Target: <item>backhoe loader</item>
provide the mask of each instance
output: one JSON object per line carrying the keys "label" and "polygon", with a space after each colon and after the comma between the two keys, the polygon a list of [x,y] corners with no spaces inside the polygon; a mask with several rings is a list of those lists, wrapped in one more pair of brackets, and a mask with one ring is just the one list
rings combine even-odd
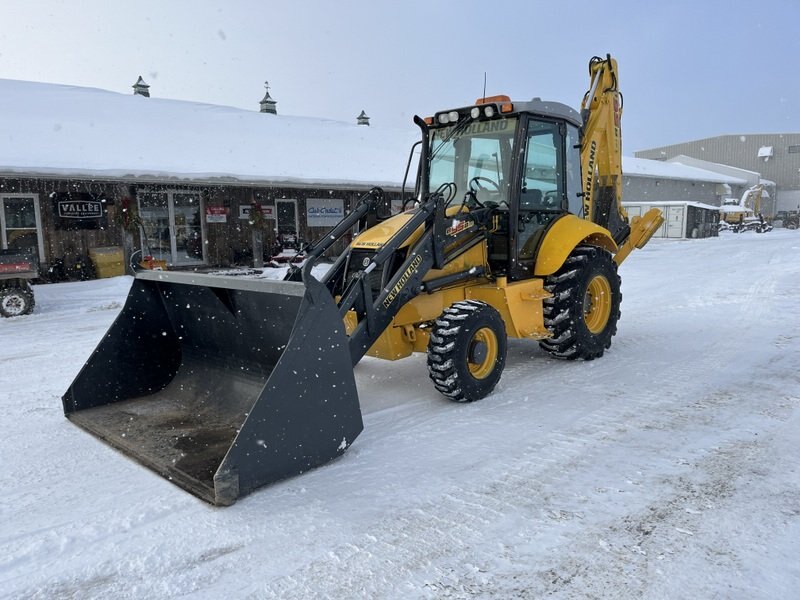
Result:
{"label": "backhoe loader", "polygon": [[[579,113],[563,104],[538,100],[516,102],[505,96],[482,97],[473,104],[415,120],[421,134],[415,192],[398,215],[385,215],[386,200],[381,189],[372,188],[324,238],[304,248],[307,260],[280,281],[255,281],[183,272],[138,272],[121,313],[62,399],[67,418],[197,496],[216,505],[228,505],[257,488],[328,462],[349,448],[363,427],[353,370],[364,355],[394,360],[425,351],[432,385],[451,401],[471,402],[491,394],[504,369],[507,337],[536,340],[544,351],[557,358],[591,360],[603,355],[616,331],[621,293],[617,267],[634,248],[642,248],[664,220],[656,209],[629,221],[621,205],[621,102],[616,61],[609,56],[590,60],[590,86]],[[359,233],[323,276],[315,279],[312,269],[336,242],[356,229]]]}

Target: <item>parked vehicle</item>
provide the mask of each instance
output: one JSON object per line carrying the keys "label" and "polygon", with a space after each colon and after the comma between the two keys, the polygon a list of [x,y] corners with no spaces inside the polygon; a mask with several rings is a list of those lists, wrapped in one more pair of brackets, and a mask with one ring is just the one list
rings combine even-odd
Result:
{"label": "parked vehicle", "polygon": [[35,302],[33,289],[29,281],[38,277],[38,260],[35,254],[17,250],[0,250],[0,317],[14,317],[29,314],[33,311]]}

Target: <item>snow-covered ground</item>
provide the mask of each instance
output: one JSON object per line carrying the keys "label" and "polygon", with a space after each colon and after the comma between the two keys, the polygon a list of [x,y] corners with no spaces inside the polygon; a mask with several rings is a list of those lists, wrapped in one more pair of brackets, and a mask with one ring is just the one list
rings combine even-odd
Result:
{"label": "snow-covered ground", "polygon": [[35,314],[0,322],[0,597],[7,598],[574,598],[798,598],[800,587],[800,232],[780,230],[691,241],[655,240],[622,266],[624,300],[618,336],[606,357],[586,364],[552,360],[533,343],[511,342],[506,370],[495,394],[475,404],[457,406],[436,393],[428,381],[423,355],[392,364],[367,358],[355,368],[366,428],[344,457],[327,466],[255,492],[228,508],[211,507],[98,441],[63,418],[60,397],[120,309],[131,281],[127,278],[38,286]]}

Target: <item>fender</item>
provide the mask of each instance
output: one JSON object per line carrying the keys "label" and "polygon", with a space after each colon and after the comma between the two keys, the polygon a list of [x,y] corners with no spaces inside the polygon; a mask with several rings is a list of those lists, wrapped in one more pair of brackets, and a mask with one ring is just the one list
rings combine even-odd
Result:
{"label": "fender", "polygon": [[618,247],[608,230],[596,224],[571,214],[567,214],[555,221],[547,231],[539,249],[534,270],[534,275],[543,277],[554,273],[560,269],[574,248],[582,243],[602,248],[613,254],[617,251]]}

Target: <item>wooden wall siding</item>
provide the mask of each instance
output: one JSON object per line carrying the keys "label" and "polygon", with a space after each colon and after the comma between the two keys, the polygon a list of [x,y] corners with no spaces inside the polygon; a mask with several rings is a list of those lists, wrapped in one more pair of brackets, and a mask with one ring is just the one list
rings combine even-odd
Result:
{"label": "wooden wall siding", "polygon": [[[97,247],[121,245],[121,234],[113,224],[114,211],[118,208],[118,199],[122,197],[119,187],[126,188],[117,183],[87,181],[83,180],[15,179],[0,179],[0,193],[15,193],[38,194],[40,208],[45,256],[43,267],[49,266],[53,259],[88,254],[89,249]],[[108,216],[106,228],[94,230],[56,230],[55,220],[51,195],[59,192],[81,192],[104,196],[109,200],[107,204]]]}
{"label": "wooden wall siding", "polygon": [[[115,224],[115,215],[121,208],[121,200],[127,197],[135,200],[135,194],[142,192],[184,191],[201,194],[203,207],[223,207],[227,209],[227,221],[223,223],[206,223],[204,218],[203,228],[206,245],[206,259],[209,266],[227,267],[236,264],[253,264],[240,260],[252,249],[252,229],[247,220],[239,219],[239,206],[249,206],[254,202],[273,207],[278,199],[293,199],[297,201],[297,211],[300,239],[304,242],[314,241],[325,235],[327,227],[309,227],[306,222],[307,198],[334,198],[343,200],[345,211],[350,211],[365,190],[331,190],[327,188],[300,188],[246,185],[191,185],[168,182],[149,184],[126,181],[99,181],[72,179],[26,178],[0,178],[0,193],[30,193],[39,195],[45,256],[42,266],[46,269],[55,259],[88,254],[91,248],[123,245],[123,233]],[[96,230],[56,230],[51,194],[59,192],[82,192],[106,197],[107,227]],[[328,256],[333,257],[342,252],[350,240],[348,236],[331,249]],[[275,243],[275,232],[270,229],[264,233],[264,245]],[[140,249],[139,236],[133,236],[134,249]],[[386,192],[387,199],[399,198],[399,193]]]}
{"label": "wooden wall siding", "polygon": [[[266,206],[275,206],[277,200],[296,200],[300,240],[305,243],[317,240],[326,234],[328,227],[309,227],[306,222],[307,200],[311,198],[331,198],[344,200],[344,211],[350,211],[364,192],[356,190],[332,190],[325,188],[308,189],[268,187],[232,188],[223,186],[209,191],[208,205],[229,208],[227,224],[208,224],[209,260],[213,252],[215,263],[224,266],[233,264],[234,257],[250,250],[252,230],[247,220],[239,219],[239,206],[249,206],[254,202]],[[327,254],[332,257],[341,253],[351,239],[347,236],[333,247]],[[275,242],[276,234],[270,229],[263,233],[264,247]],[[399,193],[390,192],[386,193],[387,199],[399,198]]]}

